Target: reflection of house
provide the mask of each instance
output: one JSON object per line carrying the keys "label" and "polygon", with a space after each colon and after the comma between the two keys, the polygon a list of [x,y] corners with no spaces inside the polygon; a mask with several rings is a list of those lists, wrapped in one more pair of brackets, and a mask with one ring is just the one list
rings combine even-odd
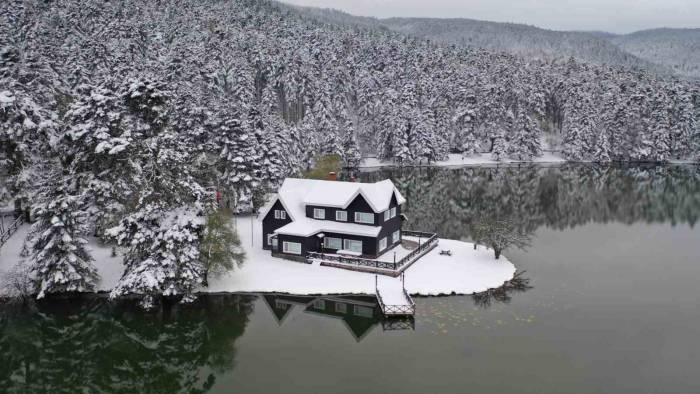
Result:
{"label": "reflection of house", "polygon": [[329,297],[318,297],[306,307],[305,312],[324,315],[330,317],[341,319],[354,338],[359,341],[367,335],[371,329],[381,321],[381,313],[374,297],[366,296],[343,296]]}
{"label": "reflection of house", "polygon": [[262,210],[260,215],[263,222],[263,247],[283,257],[299,259],[311,252],[329,252],[374,258],[385,253],[401,242],[401,205],[406,201],[390,180],[372,183],[345,182],[287,178],[278,192]]}
{"label": "reflection of house", "polygon": [[272,295],[268,294],[262,296],[279,325],[281,325],[296,305],[298,305],[304,308],[312,301],[313,301],[315,297],[307,296],[277,295]]}
{"label": "reflection of house", "polygon": [[381,322],[386,329],[376,298],[372,296],[323,296],[319,297],[283,295],[263,295],[262,297],[277,321],[281,326],[294,310],[303,311],[307,313],[335,318],[341,320],[353,337],[359,342],[377,325]]}

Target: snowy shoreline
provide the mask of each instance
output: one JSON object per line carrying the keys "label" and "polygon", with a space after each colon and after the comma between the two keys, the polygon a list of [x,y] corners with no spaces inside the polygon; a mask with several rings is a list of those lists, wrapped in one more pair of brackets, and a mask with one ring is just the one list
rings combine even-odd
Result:
{"label": "snowy shoreline", "polygon": [[[270,252],[261,248],[261,222],[256,219],[247,216],[240,216],[235,219],[242,246],[246,253],[246,260],[241,267],[219,277],[210,279],[209,287],[197,290],[201,294],[240,293],[244,294],[277,293],[304,295],[375,294],[375,274],[322,266],[318,263],[306,264],[272,257]],[[499,287],[514,276],[517,268],[504,257],[495,261],[492,251],[482,246],[475,251],[471,243],[454,240],[440,239],[437,247],[424,256],[405,271],[405,288],[411,295],[430,296],[468,295]],[[96,240],[90,239],[90,246],[101,280],[97,287],[97,293],[110,291],[117,283],[123,271],[121,256],[111,256],[111,247],[100,245]],[[20,259],[19,255],[23,239],[30,227],[25,224],[0,251],[0,272],[9,271]],[[452,257],[439,255],[439,250],[448,249],[452,251]],[[381,276],[382,281],[400,281],[400,278]]]}
{"label": "snowy shoreline", "polygon": [[[490,153],[483,153],[475,156],[463,157],[459,154],[449,154],[448,160],[434,162],[430,164],[420,164],[413,163],[402,166],[409,168],[413,167],[430,168],[436,167],[447,168],[488,167],[495,166],[506,166],[528,164],[543,165],[584,164],[590,164],[594,161],[570,161],[552,152],[546,152],[543,156],[526,161],[507,159],[499,161],[494,160]],[[374,157],[367,157],[362,159],[359,169],[362,171],[372,171],[384,168],[396,168],[400,167],[397,163],[390,161],[381,161]],[[700,161],[674,159],[669,161],[664,165],[700,165]],[[626,162],[630,164],[655,164],[650,162]]]}
{"label": "snowy shoreline", "polygon": [[[375,275],[366,273],[322,266],[318,263],[308,264],[294,262],[270,256],[270,252],[261,248],[261,223],[254,219],[251,233],[250,217],[238,217],[237,224],[241,241],[247,255],[246,261],[242,267],[218,278],[211,279],[206,293],[240,292],[245,293],[285,293],[299,295],[368,294],[375,294]],[[505,282],[513,278],[516,270],[514,265],[504,257],[495,261],[492,251],[480,246],[476,251],[471,243],[454,240],[440,239],[438,247],[428,253],[405,271],[405,281],[406,289],[411,295],[428,296],[459,295],[477,293],[502,286]],[[451,249],[452,257],[438,255],[441,249]],[[400,281],[400,279],[381,276],[382,281]]]}

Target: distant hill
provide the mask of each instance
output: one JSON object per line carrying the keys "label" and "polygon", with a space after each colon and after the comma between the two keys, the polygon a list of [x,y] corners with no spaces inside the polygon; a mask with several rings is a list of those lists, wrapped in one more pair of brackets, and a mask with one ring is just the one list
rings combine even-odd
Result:
{"label": "distant hill", "polygon": [[600,33],[554,31],[521,24],[489,22],[469,19],[396,18],[379,20],[382,24],[395,31],[440,42],[483,48],[492,50],[512,53],[530,58],[548,59],[573,57],[588,62],[635,68],[658,69],[658,67],[619,48]]}
{"label": "distant hill", "polygon": [[326,23],[389,29],[404,34],[423,38],[438,42],[482,48],[495,51],[512,53],[528,58],[549,59],[574,57],[585,62],[633,68],[640,68],[663,74],[673,73],[681,76],[700,77],[700,29],[653,29],[622,35],[601,31],[554,31],[523,24],[492,22],[469,19],[407,18],[394,18],[382,19],[355,16],[338,10],[307,7],[287,6]]}
{"label": "distant hill", "polygon": [[662,28],[639,31],[634,33],[609,37],[610,42],[616,45],[623,50],[645,60],[668,67],[676,74],[700,78],[700,29],[679,29]]}

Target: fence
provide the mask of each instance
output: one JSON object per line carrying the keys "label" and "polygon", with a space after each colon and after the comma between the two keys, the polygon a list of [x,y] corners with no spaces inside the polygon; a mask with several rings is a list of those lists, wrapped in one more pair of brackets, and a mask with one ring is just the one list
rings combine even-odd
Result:
{"label": "fence", "polygon": [[0,231],[0,246],[1,248],[17,230],[24,222],[24,216],[20,215],[5,229]]}
{"label": "fence", "polygon": [[421,242],[418,247],[402,258],[398,261],[394,262],[385,262],[376,260],[357,257],[350,257],[331,254],[327,254],[315,252],[307,252],[307,262],[316,259],[329,262],[334,262],[348,265],[352,265],[362,267],[370,267],[380,269],[397,270],[407,263],[411,261],[426,250],[432,248],[438,239],[437,234],[432,233],[405,230],[401,233],[406,236],[426,238],[425,242]]}

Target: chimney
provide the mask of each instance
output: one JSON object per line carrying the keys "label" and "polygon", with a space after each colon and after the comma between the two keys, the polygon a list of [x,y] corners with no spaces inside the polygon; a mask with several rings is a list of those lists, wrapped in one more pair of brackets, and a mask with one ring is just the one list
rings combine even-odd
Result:
{"label": "chimney", "polygon": [[337,176],[336,172],[329,172],[328,174],[328,178],[326,178],[330,181],[337,181]]}

